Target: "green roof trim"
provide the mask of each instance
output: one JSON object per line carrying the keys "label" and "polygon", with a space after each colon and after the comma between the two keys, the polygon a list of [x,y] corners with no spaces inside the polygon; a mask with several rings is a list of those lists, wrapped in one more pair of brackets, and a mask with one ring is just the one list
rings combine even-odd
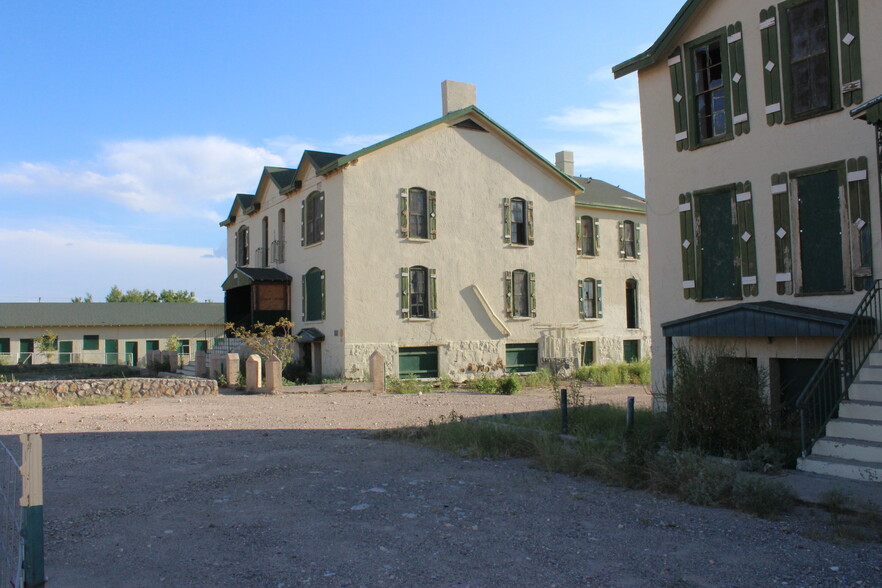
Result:
{"label": "green roof trim", "polygon": [[77,327],[139,326],[218,326],[224,324],[224,304],[220,303],[99,303],[0,303],[0,328],[28,328]]}
{"label": "green roof trim", "polygon": [[644,52],[632,58],[613,67],[612,71],[616,79],[637,71],[653,64],[665,54],[674,40],[696,11],[702,4],[703,0],[688,0],[653,45]]}
{"label": "green roof trim", "polygon": [[236,217],[234,213],[237,205],[241,208],[244,214],[251,214],[260,209],[260,203],[255,203],[255,195],[243,194],[237,194],[234,199],[234,201],[227,218],[219,223],[220,226],[225,227],[235,222]]}
{"label": "green roof trim", "polygon": [[562,172],[555,166],[522,141],[491,118],[478,108],[472,105],[449,113],[441,117],[372,145],[348,155],[337,158],[315,172],[324,175],[346,165],[359,158],[439,125],[448,123],[472,115],[476,115],[484,120],[487,124],[491,125],[544,164],[558,176],[577,190],[581,191],[582,187],[568,175]]}

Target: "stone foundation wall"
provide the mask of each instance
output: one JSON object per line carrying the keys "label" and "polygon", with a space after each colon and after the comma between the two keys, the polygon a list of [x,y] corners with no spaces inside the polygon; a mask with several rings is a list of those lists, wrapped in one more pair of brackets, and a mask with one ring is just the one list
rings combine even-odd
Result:
{"label": "stone foundation wall", "polygon": [[219,391],[215,380],[188,378],[170,378],[166,379],[150,378],[128,378],[122,379],[53,380],[0,383],[0,404],[10,404],[13,398],[44,395],[51,395],[58,399],[73,397],[84,398],[102,396],[113,396],[139,398],[148,397],[166,397],[201,395],[216,395]]}

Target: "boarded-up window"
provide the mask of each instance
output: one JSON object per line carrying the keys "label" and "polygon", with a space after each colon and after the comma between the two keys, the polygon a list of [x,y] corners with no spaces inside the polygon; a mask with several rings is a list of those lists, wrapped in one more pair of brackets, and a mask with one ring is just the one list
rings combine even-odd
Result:
{"label": "boarded-up window", "polygon": [[733,228],[733,211],[732,196],[729,191],[705,194],[697,196],[698,206],[697,223],[700,252],[699,256],[701,289],[700,299],[725,299],[740,298],[739,286],[736,269],[737,252]]}
{"label": "boarded-up window", "polygon": [[839,292],[845,290],[845,274],[843,264],[843,240],[839,173],[835,169],[825,172],[797,177],[796,182],[799,228],[799,239],[802,280],[801,293],[809,293]]}
{"label": "boarded-up window", "polygon": [[515,270],[512,275],[513,316],[518,317],[530,317],[530,312],[529,282],[527,272],[522,270]]}
{"label": "boarded-up window", "polygon": [[262,311],[285,311],[289,310],[287,285],[283,284],[255,284],[256,291],[255,310]]}

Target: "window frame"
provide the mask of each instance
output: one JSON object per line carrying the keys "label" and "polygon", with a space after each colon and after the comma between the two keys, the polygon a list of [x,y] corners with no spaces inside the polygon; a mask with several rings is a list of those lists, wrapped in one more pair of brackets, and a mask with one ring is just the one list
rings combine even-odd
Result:
{"label": "window frame", "polygon": [[235,261],[237,266],[242,267],[247,267],[250,261],[249,254],[249,228],[247,225],[243,225],[235,232]]}
{"label": "window frame", "polygon": [[[516,197],[511,199],[510,204],[510,236],[512,244],[525,246],[529,244],[528,233],[527,202],[525,198]],[[522,220],[517,221],[515,210],[517,204],[521,208]]]}
{"label": "window frame", "polygon": [[[326,279],[325,271],[317,267],[312,267],[302,276],[302,319],[304,323],[309,322],[319,322],[325,320],[326,316]],[[320,303],[315,305],[319,309],[318,316],[310,314],[311,306],[312,296],[318,295]],[[311,282],[309,276],[318,276],[318,292],[312,292],[310,286]]]}
{"label": "window frame", "polygon": [[[417,319],[427,319],[432,318],[432,314],[430,301],[429,270],[426,266],[412,266],[408,268],[408,278],[409,282],[408,295],[409,317]],[[422,278],[422,292],[415,291],[415,287],[418,283],[420,275]],[[423,312],[417,312],[421,305]],[[422,297],[421,301],[418,299]]]}
{"label": "window frame", "polygon": [[639,282],[634,278],[628,278],[625,282],[625,296],[626,318],[626,329],[640,329],[639,294]]}
{"label": "window frame", "polygon": [[100,351],[100,335],[83,335],[82,340],[82,351]]}
{"label": "window frame", "polygon": [[[594,278],[585,278],[582,280],[580,304],[580,313],[583,319],[596,319],[601,318],[598,309],[598,281]],[[589,312],[587,301],[592,301],[591,312]]]}
{"label": "window frame", "polygon": [[[712,301],[743,300],[740,271],[741,253],[738,243],[737,229],[736,190],[736,184],[728,184],[707,189],[700,190],[693,193],[694,223],[696,294],[696,301]],[[702,209],[702,197],[713,195],[727,193],[730,204],[730,218],[732,229],[732,274],[735,281],[733,288],[736,295],[729,297],[718,297],[710,298],[704,296],[705,286],[703,262],[701,256],[703,245],[701,213]]]}
{"label": "window frame", "polygon": [[597,257],[597,245],[596,241],[597,219],[589,215],[582,215],[579,219],[579,236],[580,240],[579,247],[580,256]]}
{"label": "window frame", "polygon": [[791,8],[816,0],[787,0],[778,4],[778,16],[780,20],[780,49],[782,96],[784,111],[785,124],[790,124],[840,111],[842,107],[841,85],[839,65],[839,47],[837,10],[835,0],[820,0],[826,4],[827,24],[827,52],[830,83],[829,87],[831,101],[829,107],[816,108],[796,115],[793,110],[792,63],[790,42],[792,38],[791,25],[788,12]]}
{"label": "window frame", "polygon": [[[627,219],[622,221],[622,257],[625,259],[638,259],[639,256],[637,246],[637,228],[638,224],[631,220]],[[630,238],[629,240],[627,233],[630,226]],[[628,249],[629,243],[631,248],[630,255]]]}
{"label": "window frame", "polygon": [[324,193],[319,191],[314,191],[304,199],[303,206],[303,246],[306,247],[323,242],[324,238]]}
{"label": "window frame", "polygon": [[[412,239],[419,239],[426,240],[430,239],[430,213],[429,194],[428,190],[418,187],[412,187],[408,189],[407,197],[408,199],[407,205],[408,223],[408,237]],[[420,203],[423,210],[414,212],[418,207],[413,204]],[[423,227],[424,231],[414,231],[416,225],[418,229]]]}
{"label": "window frame", "polygon": [[[733,121],[732,84],[730,71],[727,29],[724,27],[684,44],[684,53],[687,57],[685,65],[686,73],[686,88],[688,96],[687,122],[689,149],[696,149],[734,139]],[[699,139],[699,129],[696,86],[695,80],[696,72],[695,57],[697,49],[715,42],[719,43],[721,60],[721,77],[724,96],[726,131],[722,134],[703,139]]]}

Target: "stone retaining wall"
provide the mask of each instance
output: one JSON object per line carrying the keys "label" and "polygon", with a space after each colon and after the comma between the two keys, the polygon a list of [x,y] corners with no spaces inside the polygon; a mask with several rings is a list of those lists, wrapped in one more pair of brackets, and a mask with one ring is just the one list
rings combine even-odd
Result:
{"label": "stone retaining wall", "polygon": [[217,383],[213,380],[192,378],[186,379],[170,378],[166,379],[152,378],[128,378],[122,379],[49,380],[18,382],[0,382],[0,404],[11,404],[12,398],[45,395],[51,395],[58,399],[77,397],[113,396],[138,398],[149,397],[166,397],[200,395],[216,395],[218,391]]}

